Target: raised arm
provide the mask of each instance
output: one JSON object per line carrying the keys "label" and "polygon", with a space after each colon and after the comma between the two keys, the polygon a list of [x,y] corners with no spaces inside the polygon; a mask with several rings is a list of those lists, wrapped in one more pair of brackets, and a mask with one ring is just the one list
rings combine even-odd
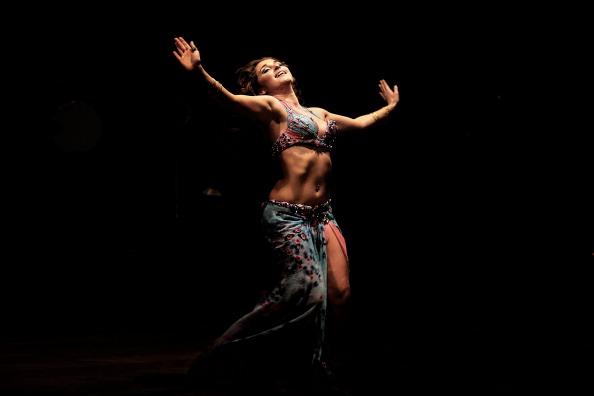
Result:
{"label": "raised arm", "polygon": [[385,106],[376,111],[353,118],[335,114],[329,113],[329,117],[335,120],[337,123],[339,131],[359,130],[367,128],[381,122],[385,122],[400,100],[398,88],[395,84],[392,89],[383,78],[379,83],[380,95],[387,103]]}
{"label": "raised arm", "polygon": [[260,96],[238,95],[231,93],[226,89],[204,69],[200,52],[193,41],[187,42],[183,37],[174,37],[176,48],[173,54],[179,62],[199,83],[204,88],[211,98],[221,105],[226,107],[246,117],[266,121],[270,114],[272,108],[272,104],[269,97]]}

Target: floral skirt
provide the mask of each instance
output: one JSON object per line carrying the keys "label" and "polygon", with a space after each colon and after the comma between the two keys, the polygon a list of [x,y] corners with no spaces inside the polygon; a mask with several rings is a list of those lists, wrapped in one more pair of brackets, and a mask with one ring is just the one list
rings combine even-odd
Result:
{"label": "floral skirt", "polygon": [[[243,376],[252,379],[256,371],[260,373],[291,371],[298,372],[302,369],[314,374],[325,371],[324,354],[324,333],[327,308],[327,265],[326,232],[335,232],[346,255],[346,250],[340,229],[332,213],[330,201],[316,205],[306,205],[270,200],[263,203],[261,223],[271,262],[268,286],[253,309],[233,323],[225,332],[214,341],[192,366],[190,372],[198,373],[206,370],[206,360],[210,366],[208,377],[212,379],[226,372],[228,381],[232,378],[237,379],[237,374],[241,372]],[[211,372],[216,366],[219,372],[216,376]]]}

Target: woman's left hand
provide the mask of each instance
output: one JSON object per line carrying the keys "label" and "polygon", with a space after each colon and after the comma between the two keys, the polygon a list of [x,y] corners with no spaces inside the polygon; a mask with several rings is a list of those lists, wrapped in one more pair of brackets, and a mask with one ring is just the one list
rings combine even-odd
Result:
{"label": "woman's left hand", "polygon": [[394,85],[393,90],[384,79],[382,79],[379,84],[380,92],[381,97],[386,101],[388,105],[392,107],[396,106],[399,101],[399,94],[397,85]]}

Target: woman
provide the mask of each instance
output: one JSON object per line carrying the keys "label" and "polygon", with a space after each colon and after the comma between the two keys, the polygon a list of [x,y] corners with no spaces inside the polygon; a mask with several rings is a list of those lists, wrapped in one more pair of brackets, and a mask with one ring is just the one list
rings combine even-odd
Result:
{"label": "woman", "polygon": [[[264,292],[253,310],[235,322],[194,362],[189,373],[200,380],[213,379],[212,368],[218,364],[230,371],[228,361],[243,354],[243,363],[252,368],[263,365],[284,367],[285,362],[301,362],[298,356],[307,356],[307,366],[313,370],[316,386],[321,387],[330,376],[327,361],[326,325],[338,328],[350,295],[349,264],[345,241],[332,212],[330,199],[332,163],[330,155],[333,143],[339,133],[366,129],[386,120],[399,101],[397,86],[391,88],[383,79],[379,83],[380,94],[387,104],[379,110],[354,118],[332,113],[320,107],[305,107],[300,103],[298,87],[287,65],[277,59],[269,57],[253,60],[238,71],[240,94],[233,94],[207,73],[201,61],[201,54],[192,41],[188,44],[181,36],[175,39],[176,50],[172,52],[182,66],[203,85],[213,100],[236,113],[254,121],[261,126],[270,142],[272,155],[278,159],[281,173],[262,206],[262,225],[273,263],[274,278],[270,289]],[[258,363],[244,351],[251,350],[261,358]],[[264,345],[276,345],[268,349],[271,353],[262,353]]]}

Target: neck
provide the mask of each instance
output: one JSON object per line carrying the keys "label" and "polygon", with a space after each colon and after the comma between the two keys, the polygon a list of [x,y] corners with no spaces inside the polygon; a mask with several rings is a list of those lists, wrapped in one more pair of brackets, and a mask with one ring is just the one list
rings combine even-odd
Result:
{"label": "neck", "polygon": [[290,94],[277,94],[273,95],[274,97],[278,99],[286,102],[294,106],[300,106],[297,96],[293,93]]}

